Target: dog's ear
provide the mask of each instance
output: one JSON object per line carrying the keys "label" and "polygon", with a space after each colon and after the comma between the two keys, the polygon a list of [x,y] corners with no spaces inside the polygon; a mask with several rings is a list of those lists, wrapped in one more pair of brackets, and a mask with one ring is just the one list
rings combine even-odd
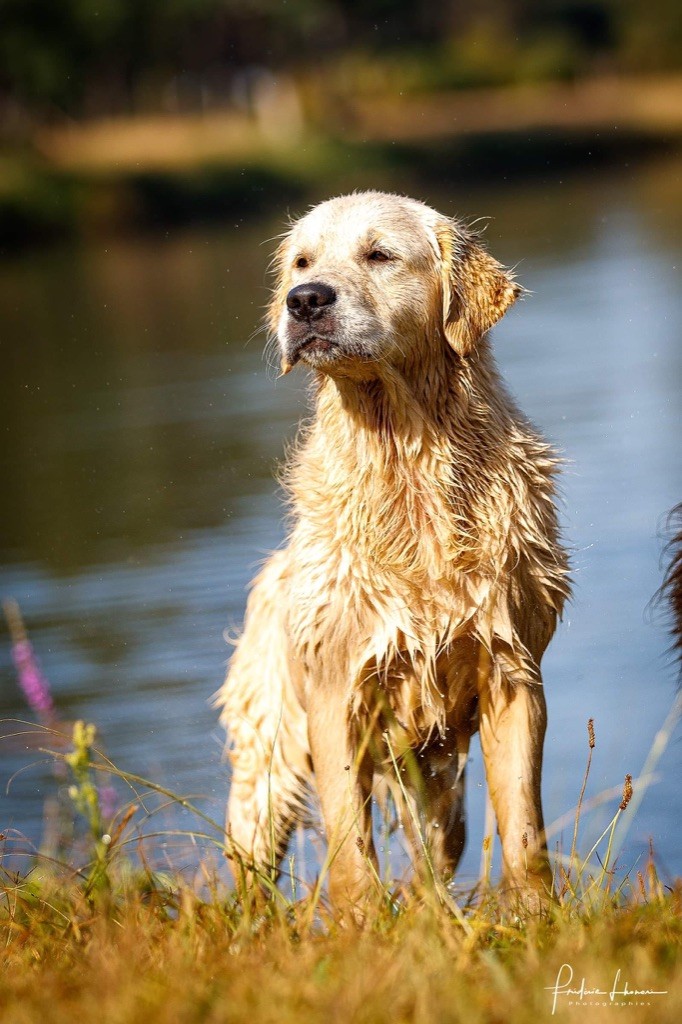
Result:
{"label": "dog's ear", "polygon": [[443,303],[443,322],[446,338],[459,355],[465,357],[470,354],[479,338],[495,324],[524,291],[512,278],[509,272],[486,251],[474,236],[451,221],[444,220],[435,228],[441,260]]}

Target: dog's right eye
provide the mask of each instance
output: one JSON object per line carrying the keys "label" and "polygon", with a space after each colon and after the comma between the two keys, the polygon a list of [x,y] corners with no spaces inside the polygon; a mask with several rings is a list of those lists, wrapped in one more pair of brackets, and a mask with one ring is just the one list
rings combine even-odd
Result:
{"label": "dog's right eye", "polygon": [[392,260],[393,256],[389,253],[383,250],[375,248],[370,251],[367,255],[367,260],[374,262],[387,262]]}
{"label": "dog's right eye", "polygon": [[299,256],[295,262],[295,267],[302,269],[308,267],[309,263],[308,259],[304,256]]}

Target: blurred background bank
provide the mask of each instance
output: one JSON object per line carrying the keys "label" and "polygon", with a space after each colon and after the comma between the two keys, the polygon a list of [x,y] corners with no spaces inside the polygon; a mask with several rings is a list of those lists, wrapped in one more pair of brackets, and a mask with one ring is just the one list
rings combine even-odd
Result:
{"label": "blurred background bank", "polygon": [[442,181],[534,173],[677,145],[682,129],[682,16],[675,0],[438,0],[66,0],[0,0],[0,228],[4,248],[38,237],[193,222],[270,209],[280,202],[376,182],[396,188],[427,176]]}

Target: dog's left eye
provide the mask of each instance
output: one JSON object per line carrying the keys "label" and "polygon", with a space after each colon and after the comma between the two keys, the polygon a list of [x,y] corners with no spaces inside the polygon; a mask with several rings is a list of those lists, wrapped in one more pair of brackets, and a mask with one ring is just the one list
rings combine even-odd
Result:
{"label": "dog's left eye", "polygon": [[389,253],[380,249],[372,249],[367,256],[367,260],[374,262],[387,262],[395,258]]}

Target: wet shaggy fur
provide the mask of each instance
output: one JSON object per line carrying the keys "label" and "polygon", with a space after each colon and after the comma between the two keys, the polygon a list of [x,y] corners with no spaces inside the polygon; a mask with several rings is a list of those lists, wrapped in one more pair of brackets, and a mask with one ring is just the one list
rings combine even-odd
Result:
{"label": "wet shaggy fur", "polygon": [[419,864],[430,863],[445,880],[453,874],[465,841],[464,780],[470,737],[479,730],[509,886],[540,894],[550,888],[539,790],[546,717],[540,663],[568,593],[566,557],[559,540],[554,498],[557,456],[518,410],[497,373],[487,332],[522,291],[466,227],[411,199],[371,192],[329,200],[293,225],[275,255],[276,282],[269,315],[285,373],[300,361],[311,370],[315,415],[289,457],[284,477],[292,512],[288,543],[266,562],[249,595],[244,629],[218,699],[230,740],[232,779],[226,828],[236,862],[250,871],[276,867],[315,779],[331,855],[330,892],[337,905],[360,904],[372,890],[375,864],[370,803],[381,777],[394,784],[397,768],[405,785],[393,788]]}

